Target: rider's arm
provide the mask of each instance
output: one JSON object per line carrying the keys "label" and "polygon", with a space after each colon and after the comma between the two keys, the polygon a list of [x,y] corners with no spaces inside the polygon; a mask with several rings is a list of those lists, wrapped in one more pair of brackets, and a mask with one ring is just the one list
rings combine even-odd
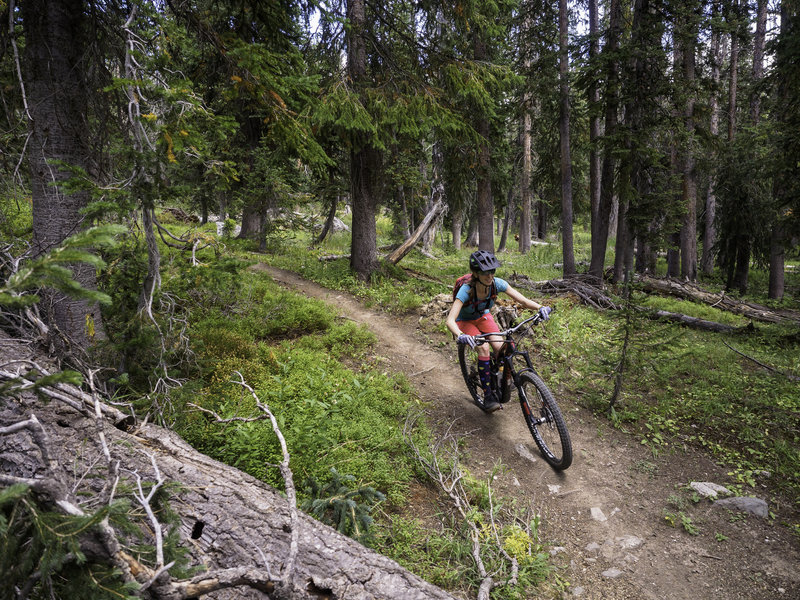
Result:
{"label": "rider's arm", "polygon": [[457,337],[462,333],[457,324],[456,319],[460,312],[463,305],[462,300],[456,298],[453,303],[446,319],[446,325],[453,335]]}
{"label": "rider's arm", "polygon": [[505,292],[510,297],[517,302],[530,309],[539,311],[542,305],[537,303],[534,301],[527,298],[518,291],[509,285]]}

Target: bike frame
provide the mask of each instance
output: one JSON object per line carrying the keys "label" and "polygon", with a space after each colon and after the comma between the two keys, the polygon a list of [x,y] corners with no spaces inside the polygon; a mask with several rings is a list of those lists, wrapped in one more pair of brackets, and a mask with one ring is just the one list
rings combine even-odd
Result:
{"label": "bike frame", "polygon": [[[538,313],[524,320],[514,327],[500,332],[481,334],[475,337],[479,345],[483,343],[499,342],[505,345],[495,358],[495,366],[493,370],[494,375],[497,365],[501,360],[505,369],[509,369],[511,374],[514,385],[519,389],[519,375],[524,371],[529,370],[536,373],[527,350],[517,350],[513,335],[524,326],[528,324],[535,324],[542,320]],[[514,368],[514,357],[520,356],[524,358],[526,366],[518,371]],[[490,340],[494,336],[501,336],[505,339],[499,340]],[[512,350],[509,353],[509,346]]]}

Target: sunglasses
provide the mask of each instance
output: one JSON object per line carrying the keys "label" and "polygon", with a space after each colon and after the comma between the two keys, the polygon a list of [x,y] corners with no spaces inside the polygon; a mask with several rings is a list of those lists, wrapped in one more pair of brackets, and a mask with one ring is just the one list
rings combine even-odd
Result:
{"label": "sunglasses", "polygon": [[496,269],[491,269],[489,270],[481,271],[480,274],[495,274]]}

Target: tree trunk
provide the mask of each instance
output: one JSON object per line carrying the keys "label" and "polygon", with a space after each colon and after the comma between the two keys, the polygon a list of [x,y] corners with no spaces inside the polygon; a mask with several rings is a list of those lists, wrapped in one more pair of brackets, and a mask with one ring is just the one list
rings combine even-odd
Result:
{"label": "tree trunk", "polygon": [[321,232],[313,242],[311,247],[316,247],[322,243],[332,228],[335,219],[338,206],[338,202],[339,198],[338,194],[331,194],[329,200],[330,205],[327,217]]}
{"label": "tree trunk", "polygon": [[261,228],[265,221],[263,213],[264,209],[262,200],[259,199],[244,206],[242,213],[242,219],[240,231],[237,237],[240,239],[259,239],[262,233]]}
{"label": "tree trunk", "polygon": [[[360,140],[350,154],[350,181],[352,206],[351,269],[361,280],[369,280],[373,271],[378,268],[377,247],[376,213],[377,209],[376,184],[381,164],[379,151],[373,147],[370,140]],[[347,16],[351,27],[347,29],[348,59],[348,74],[354,87],[358,89],[368,84],[366,46],[367,42],[365,0],[347,0]]]}
{"label": "tree trunk", "polygon": [[[481,139],[479,143],[476,172],[478,231],[479,236],[478,245],[481,250],[495,251],[493,226],[494,218],[494,207],[492,195],[491,181],[490,136],[490,124],[488,115],[484,114],[480,110],[481,114],[477,114],[476,130]],[[482,38],[483,32],[478,30],[474,34],[473,46],[474,58],[479,63],[486,60],[488,56],[487,44]]]}
{"label": "tree trunk", "polygon": [[[84,26],[84,3],[77,0],[30,0],[21,3],[20,9],[25,35],[25,66],[23,70],[28,95],[30,144],[28,151],[32,191],[33,251],[38,256],[59,246],[66,238],[88,226],[80,212],[89,200],[88,192],[69,190],[62,186],[73,174],[54,160],[73,167],[86,168],[91,151],[89,146],[86,91],[90,88],[83,77],[88,70],[82,62],[87,54],[87,32]],[[86,349],[91,342],[87,326],[92,320],[95,333],[102,335],[103,327],[99,309],[85,300],[72,298],[60,292],[49,290],[44,293],[42,303],[48,323],[62,334],[66,340],[53,339],[60,348],[70,344],[76,349]],[[72,268],[75,280],[87,289],[96,289],[95,267],[82,263]]]}
{"label": "tree trunk", "polygon": [[473,214],[469,217],[468,228],[465,244],[468,247],[474,247],[478,246],[479,240],[479,234],[478,221],[477,216]]}
{"label": "tree trunk", "polygon": [[452,214],[451,219],[451,232],[453,240],[453,246],[455,250],[461,250],[461,243],[463,220],[463,209],[459,209]]}
{"label": "tree trunk", "polygon": [[730,13],[726,20],[731,30],[729,77],[728,129],[728,141],[732,142],[735,136],[736,130],[736,121],[738,81],[739,43],[739,27],[738,0],[732,0],[730,10],[734,13],[732,18]]}
{"label": "tree trunk", "polygon": [[760,119],[761,93],[759,86],[764,76],[764,52],[767,21],[767,0],[758,0],[757,4],[756,23],[756,29],[753,41],[753,51],[752,80],[753,90],[750,97],[750,120],[753,125],[757,125]]}
{"label": "tree trunk", "polygon": [[613,155],[614,149],[611,145],[617,127],[619,64],[616,55],[618,51],[622,21],[621,0],[611,0],[609,11],[609,25],[607,42],[603,53],[608,55],[606,70],[605,117],[605,137],[608,142],[605,149],[602,163],[601,184],[597,223],[592,225],[591,258],[589,274],[602,282],[609,231],[609,223],[614,193],[614,184],[615,162]]}
{"label": "tree trunk", "polygon": [[431,177],[431,191],[428,199],[426,219],[437,205],[442,206],[436,218],[423,234],[423,252],[430,254],[437,230],[439,221],[438,217],[446,208],[444,201],[443,157],[442,144],[439,140],[433,143],[431,163],[432,170]]}
{"label": "tree trunk", "polygon": [[784,294],[785,272],[785,234],[782,222],[778,221],[772,227],[770,239],[769,274],[768,298],[778,300],[783,298]]}
{"label": "tree trunk", "polygon": [[446,206],[441,198],[438,198],[428,214],[424,218],[413,234],[397,249],[385,260],[396,265],[413,247],[434,225],[439,216],[444,212]]}
{"label": "tree trunk", "polygon": [[736,255],[733,278],[729,287],[737,290],[742,294],[746,293],[748,287],[749,271],[751,255],[751,240],[750,236],[737,236]]}
{"label": "tree trunk", "polygon": [[[716,214],[715,173],[712,168],[705,200],[703,240],[702,245],[701,271],[706,275],[712,275],[714,268],[714,246],[716,242]],[[721,34],[718,26],[712,25],[710,48],[711,53],[710,57],[712,89],[709,101],[710,123],[709,127],[712,140],[716,139],[719,134],[719,97],[721,54]],[[718,3],[714,2],[712,6],[712,19],[718,15],[719,11]]]}
{"label": "tree trunk", "polygon": [[570,143],[570,131],[569,66],[568,39],[567,0],[559,0],[560,77],[560,109],[559,122],[560,144],[561,200],[562,250],[563,268],[563,276],[568,277],[576,274],[574,258],[573,229],[572,173]]}
{"label": "tree trunk", "polygon": [[508,232],[515,212],[514,205],[514,188],[513,181],[509,188],[506,200],[506,205],[502,222],[502,228],[500,236],[500,242],[497,249],[497,252],[503,252],[506,248]]}
{"label": "tree trunk", "polygon": [[519,253],[525,254],[530,251],[532,235],[531,228],[531,205],[532,201],[531,186],[532,161],[531,146],[531,119],[528,102],[524,101],[523,106],[524,113],[521,120],[522,158],[522,167],[520,179],[520,186],[521,206],[519,232]]}
{"label": "tree trunk", "polygon": [[667,277],[678,277],[680,272],[680,232],[674,232],[669,237],[669,244],[667,252]]}
{"label": "tree trunk", "polygon": [[543,240],[545,239],[548,233],[547,225],[548,221],[548,209],[547,205],[542,199],[536,202],[537,208],[537,220],[536,218],[537,226],[537,238]]}
{"label": "tree trunk", "polygon": [[[600,92],[598,82],[599,76],[592,74],[588,87],[589,133],[589,190],[591,214],[592,239],[595,235],[595,230],[600,224],[599,217],[601,160],[598,148],[600,137]],[[598,0],[588,0],[589,28],[589,60],[591,65],[596,65],[599,54]]]}
{"label": "tree trunk", "polygon": [[[687,141],[682,146],[682,205],[686,209],[681,230],[681,276],[687,281],[697,281],[697,231],[696,227],[697,217],[697,190],[694,151],[694,93],[687,93],[684,104],[683,119]],[[685,90],[692,90],[695,84],[695,63],[696,27],[693,23],[693,14],[685,15],[680,27],[681,33],[682,82]]]}

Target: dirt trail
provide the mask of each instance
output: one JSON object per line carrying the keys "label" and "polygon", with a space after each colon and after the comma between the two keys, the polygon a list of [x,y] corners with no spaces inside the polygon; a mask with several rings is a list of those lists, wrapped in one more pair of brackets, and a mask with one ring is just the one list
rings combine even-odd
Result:
{"label": "dirt trail", "polygon": [[[557,393],[576,451],[573,465],[564,473],[555,473],[540,457],[514,401],[503,410],[488,416],[469,402],[452,344],[441,350],[433,349],[419,329],[417,317],[400,318],[370,311],[348,294],[326,289],[284,270],[258,265],[279,283],[332,304],[338,315],[366,325],[378,336],[377,354],[386,360],[386,370],[405,372],[428,407],[430,421],[443,427],[455,421],[454,430],[466,437],[467,467],[477,475],[486,474],[498,459],[508,467],[494,482],[502,492],[532,502],[542,515],[543,532],[563,578],[571,584],[563,596],[597,599],[800,599],[800,548],[797,540],[782,523],[800,521],[790,505],[769,497],[765,488],[752,492],[768,501],[775,520],[746,516],[715,507],[706,500],[675,508],[670,497],[689,498],[681,488],[693,480],[726,484],[726,470],[698,452],[687,450],[654,457],[635,436],[625,435]],[[682,510],[701,531],[693,536],[681,527],[671,527],[665,518],[665,510],[677,514]]]}

